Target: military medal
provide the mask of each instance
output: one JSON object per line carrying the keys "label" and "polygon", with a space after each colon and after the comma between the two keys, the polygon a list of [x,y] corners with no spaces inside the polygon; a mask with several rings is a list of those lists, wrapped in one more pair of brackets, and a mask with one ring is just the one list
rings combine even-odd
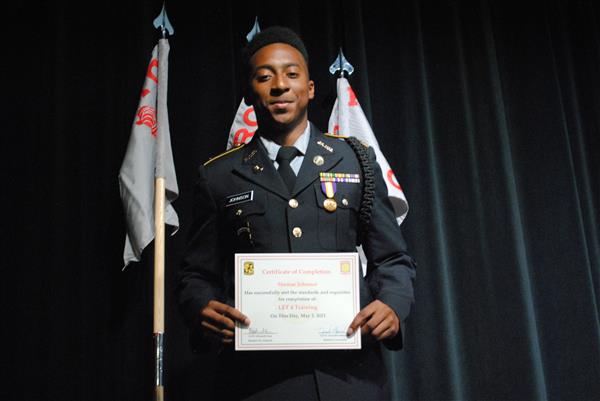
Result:
{"label": "military medal", "polygon": [[[324,172],[319,172],[322,191],[327,197],[323,203],[323,207],[330,212],[334,212],[337,208],[337,203],[334,197],[334,195],[337,189],[337,183],[360,183],[360,175],[355,173],[346,173]],[[344,206],[348,206],[348,201],[344,198],[342,202]]]}
{"label": "military medal", "polygon": [[335,199],[328,198],[324,200],[323,205],[325,209],[329,212],[334,212],[337,208],[337,203],[335,200]]}
{"label": "military medal", "polygon": [[323,192],[327,197],[323,203],[323,207],[329,212],[334,212],[337,208],[337,203],[334,198],[335,193],[337,189],[336,182],[326,181],[321,183],[321,188]]}

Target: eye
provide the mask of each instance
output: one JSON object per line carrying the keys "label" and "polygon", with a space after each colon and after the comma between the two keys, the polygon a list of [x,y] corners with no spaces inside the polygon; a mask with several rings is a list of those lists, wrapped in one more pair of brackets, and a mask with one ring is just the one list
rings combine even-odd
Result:
{"label": "eye", "polygon": [[255,77],[255,79],[259,82],[266,82],[269,78],[270,80],[271,75],[269,74],[257,74]]}
{"label": "eye", "polygon": [[289,78],[297,78],[299,77],[299,73],[294,71],[290,71],[292,72],[288,72],[288,74],[287,74]]}

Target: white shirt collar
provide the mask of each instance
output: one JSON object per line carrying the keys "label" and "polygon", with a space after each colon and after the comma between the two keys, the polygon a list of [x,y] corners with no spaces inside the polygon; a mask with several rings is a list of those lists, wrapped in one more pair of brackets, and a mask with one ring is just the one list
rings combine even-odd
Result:
{"label": "white shirt collar", "polygon": [[[305,155],[307,150],[310,138],[310,122],[308,122],[307,126],[303,133],[301,134],[293,145],[297,149],[301,152],[301,156]],[[273,161],[275,161],[279,150],[281,146],[275,142],[264,137],[262,136],[259,137],[265,148],[268,154],[268,157]]]}

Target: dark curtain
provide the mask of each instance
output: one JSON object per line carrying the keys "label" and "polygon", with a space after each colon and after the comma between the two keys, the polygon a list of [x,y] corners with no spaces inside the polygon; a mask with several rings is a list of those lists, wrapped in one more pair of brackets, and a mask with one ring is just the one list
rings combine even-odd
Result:
{"label": "dark curtain", "polygon": [[[186,329],[174,303],[175,277],[191,218],[193,184],[197,165],[223,150],[231,122],[241,97],[239,51],[257,14],[263,27],[278,24],[290,26],[303,36],[310,53],[310,69],[318,91],[309,118],[324,129],[335,97],[335,79],[327,71],[341,45],[356,71],[349,79],[407,196],[411,208],[403,227],[411,252],[419,263],[415,305],[408,323],[405,351],[387,354],[395,399],[436,400],[600,400],[600,232],[600,6],[594,1],[505,2],[492,0],[427,2],[413,1],[387,3],[353,1],[215,2],[168,2],[168,13],[177,33],[172,37],[168,96],[173,148],[181,195],[174,205],[181,219],[181,232],[167,240],[166,395],[172,401],[203,390],[212,373],[208,361],[189,352]],[[18,4],[17,13],[6,18],[8,29],[3,45],[4,129],[4,200],[2,305],[5,312],[2,400],[149,400],[153,392],[152,285],[152,246],[140,262],[121,272],[125,228],[117,181],[149,57],[159,35],[151,24],[163,4],[138,0],[127,2]]]}

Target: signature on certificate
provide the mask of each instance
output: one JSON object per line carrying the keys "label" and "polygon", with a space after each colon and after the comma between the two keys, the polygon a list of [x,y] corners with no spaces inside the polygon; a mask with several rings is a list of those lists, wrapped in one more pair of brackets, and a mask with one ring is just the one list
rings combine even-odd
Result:
{"label": "signature on certificate", "polygon": [[338,337],[342,336],[346,337],[346,329],[342,328],[338,326],[325,326],[327,327],[323,327],[319,328],[318,332],[321,337]]}
{"label": "signature on certificate", "polygon": [[278,333],[269,330],[265,328],[249,328],[247,333],[252,336],[269,335],[274,335]]}

